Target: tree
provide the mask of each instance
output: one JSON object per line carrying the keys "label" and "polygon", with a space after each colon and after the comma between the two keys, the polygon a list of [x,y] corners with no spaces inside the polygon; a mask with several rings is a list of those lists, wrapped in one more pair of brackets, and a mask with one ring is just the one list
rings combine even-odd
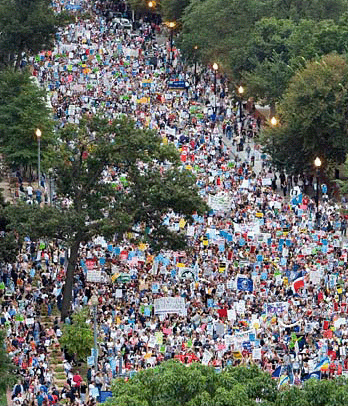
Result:
{"label": "tree", "polygon": [[[42,237],[59,239],[71,249],[63,293],[62,319],[66,317],[70,308],[75,268],[77,264],[80,244],[84,241],[91,241],[93,237],[101,235],[108,239],[122,240],[125,232],[132,233],[132,242],[143,241],[154,250],[164,248],[182,249],[186,247],[186,236],[171,230],[164,223],[164,219],[172,210],[190,222],[195,211],[202,214],[207,208],[198,193],[194,177],[190,171],[182,169],[177,151],[173,145],[163,146],[160,137],[150,130],[136,128],[134,121],[125,118],[112,121],[97,117],[87,117],[78,125],[68,125],[60,132],[59,137],[61,141],[54,154],[54,159],[51,163],[57,177],[56,186],[57,195],[68,203],[44,208],[26,206],[19,208],[12,205],[5,210],[11,223],[9,227],[21,235],[30,235],[33,239]],[[113,182],[105,182],[105,174],[107,170],[112,170]]]}
{"label": "tree", "polygon": [[220,0],[208,0],[203,2],[198,0],[193,0],[186,9],[182,18],[183,26],[180,41],[180,47],[185,57],[189,59],[195,46],[198,46],[198,54],[202,62],[207,63],[217,62],[223,65],[224,70],[232,75],[239,78],[241,71],[250,69],[250,62],[247,57],[247,52],[245,46],[253,24],[263,16],[263,3],[255,0],[234,0],[227,2]]}
{"label": "tree", "polygon": [[271,58],[266,59],[262,62],[257,62],[253,70],[244,74],[244,77],[248,87],[248,92],[258,98],[262,104],[269,105],[271,108],[271,116],[275,115],[275,106],[280,100],[293,74],[293,69],[283,60],[283,56],[274,52]]}
{"label": "tree", "polygon": [[271,378],[270,374],[263,371],[254,365],[249,366],[229,367],[218,373],[214,367],[197,364],[186,366],[175,361],[171,360],[153,368],[138,372],[133,378],[127,381],[120,379],[115,380],[112,387],[113,397],[108,399],[106,405],[111,406],[160,406],[164,404],[170,406],[174,405],[187,406],[256,406],[260,404],[268,406],[337,406],[346,404],[348,383],[346,378],[340,378],[332,380],[321,380],[311,379],[305,382],[301,388],[292,386],[278,390],[276,380]]}
{"label": "tree", "polygon": [[[205,405],[228,406],[256,406],[256,397],[265,402],[276,398],[276,384],[269,374],[263,372],[255,366],[249,367],[226,368],[222,373],[216,373],[215,368],[197,363],[188,367],[176,361],[172,360],[163,363],[159,366],[139,372],[129,382],[119,379],[114,382],[112,389],[114,397],[108,400],[108,405],[126,406],[130,405],[159,406],[165,404],[169,406],[201,406]],[[268,386],[271,392],[265,397],[262,393],[262,384]]]}
{"label": "tree", "polygon": [[311,19],[317,21],[327,19],[331,19],[337,21],[347,9],[347,0],[306,0],[266,0],[269,14],[279,18],[291,19],[295,21],[299,21],[302,19]]}
{"label": "tree", "polygon": [[316,156],[321,157],[324,162],[324,169],[332,163],[339,164],[345,161],[348,145],[347,111],[348,107],[348,67],[346,59],[333,53],[322,57],[316,61],[310,62],[301,70],[297,72],[291,81],[279,106],[281,121],[280,126],[266,130],[262,139],[266,150],[271,156],[276,165],[285,167],[290,172],[301,173],[312,166]]}
{"label": "tree", "polygon": [[7,390],[16,382],[16,377],[15,373],[17,369],[15,367],[6,351],[5,345],[5,332],[2,330],[0,330],[0,395],[5,394]]}
{"label": "tree", "polygon": [[66,20],[66,14],[55,14],[49,0],[0,0],[0,65],[4,66],[19,67],[24,53],[28,56],[36,54],[44,49],[47,50],[53,46],[54,36],[59,26],[63,25]]}
{"label": "tree", "polygon": [[70,355],[76,354],[77,360],[85,360],[87,356],[91,354],[91,350],[94,344],[93,332],[91,327],[88,323],[89,316],[87,307],[83,309],[74,313],[72,317],[72,324],[64,324],[62,330],[62,335],[60,339],[60,343],[62,347],[66,349]]}
{"label": "tree", "polygon": [[44,159],[46,153],[48,144],[52,142],[52,131],[53,125],[50,115],[51,112],[47,104],[46,92],[38,87],[28,71],[15,71],[11,68],[0,72],[0,151],[4,156],[6,161],[12,169],[17,169],[21,166],[26,168],[33,165],[36,166],[38,149],[37,140],[35,132],[38,127],[42,132],[41,147]]}
{"label": "tree", "polygon": [[163,20],[172,21],[176,21],[180,22],[186,8],[189,4],[191,0],[161,0],[161,13]]}

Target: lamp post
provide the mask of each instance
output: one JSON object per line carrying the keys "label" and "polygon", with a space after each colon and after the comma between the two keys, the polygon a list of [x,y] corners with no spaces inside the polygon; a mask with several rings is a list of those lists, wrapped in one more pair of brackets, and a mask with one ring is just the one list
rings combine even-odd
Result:
{"label": "lamp post", "polygon": [[217,101],[216,103],[217,95],[217,76],[218,64],[216,63],[213,64],[214,76],[214,114],[216,114],[217,108]]}
{"label": "lamp post", "polygon": [[173,33],[175,26],[176,28],[176,22],[174,21],[170,21],[172,22],[168,22],[164,23],[170,28],[170,46],[169,61],[169,65],[172,65],[172,57],[173,39]]}
{"label": "lamp post", "polygon": [[194,46],[194,52],[195,50],[194,55],[194,81],[195,89],[196,91],[197,85],[197,52],[198,46],[196,46],[198,45]]}
{"label": "lamp post", "polygon": [[[278,123],[278,122],[277,118],[273,116],[270,121],[270,123],[272,127],[276,127]],[[275,149],[274,135],[272,135],[272,140],[273,154]]]}
{"label": "lamp post", "polygon": [[153,11],[154,13],[154,10],[156,6],[156,2],[154,1],[148,1],[148,4],[147,2],[150,12],[148,14],[148,20],[151,21],[152,19],[150,15]]}
{"label": "lamp post", "polygon": [[54,172],[52,168],[51,167],[48,171],[48,175],[49,193],[49,204],[52,205],[53,205],[53,174]]}
{"label": "lamp post", "polygon": [[317,222],[319,219],[319,189],[320,185],[319,184],[320,168],[322,163],[319,157],[316,157],[314,164],[316,168],[316,178],[317,183],[316,194],[316,216]]}
{"label": "lamp post", "polygon": [[41,166],[40,157],[40,142],[42,133],[40,129],[36,129],[36,135],[38,143],[38,187],[39,189],[41,185],[40,184],[41,171],[40,164]]}
{"label": "lamp post", "polygon": [[242,122],[242,96],[244,92],[244,90],[243,86],[239,86],[238,88],[238,92],[240,97],[239,102],[239,106],[240,122]]}
{"label": "lamp post", "polygon": [[93,294],[90,300],[91,304],[93,307],[94,327],[94,360],[95,372],[97,372],[98,368],[98,357],[97,338],[97,313],[98,297],[94,294]]}

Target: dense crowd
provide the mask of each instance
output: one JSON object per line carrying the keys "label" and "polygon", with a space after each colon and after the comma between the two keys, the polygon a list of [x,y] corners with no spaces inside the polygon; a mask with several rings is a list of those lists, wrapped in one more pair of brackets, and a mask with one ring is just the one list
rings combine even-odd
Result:
{"label": "dense crowd", "polygon": [[[198,362],[221,369],[225,366],[254,363],[275,376],[285,376],[290,384],[298,384],[312,373],[320,372],[322,378],[344,374],[348,370],[347,261],[346,218],[340,214],[339,205],[328,200],[319,202],[321,217],[316,216],[316,204],[306,193],[311,187],[311,178],[291,178],[275,172],[263,162],[264,157],[254,140],[262,121],[252,111],[241,114],[232,101],[223,75],[218,75],[217,92],[214,88],[214,72],[201,67],[197,85],[191,69],[183,66],[177,48],[170,59],[169,42],[157,42],[159,26],[151,20],[141,21],[131,29],[114,18],[115,13],[128,13],[125,3],[96,2],[95,6],[82,2],[77,6],[90,13],[90,20],[82,20],[76,10],[76,21],[58,33],[55,48],[27,61],[41,85],[48,88],[57,126],[79,122],[83,114],[94,114],[98,111],[113,119],[123,114],[134,117],[138,126],[155,129],[163,136],[163,143],[174,143],[180,152],[182,165],[195,174],[201,194],[212,210],[203,217],[195,216],[193,224],[188,224],[174,213],[169,213],[163,221],[174,230],[185,230],[191,249],[190,253],[165,251],[155,254],[145,245],[133,245],[126,237],[121,244],[99,238],[80,247],[80,263],[73,290],[73,312],[87,305],[94,294],[98,296],[98,371],[91,362],[87,377],[81,376],[70,353],[64,364],[67,382],[62,391],[56,389],[50,364],[48,347],[62,335],[58,317],[50,330],[40,325],[40,314],[44,306],[50,316],[53,306],[61,307],[67,254],[58,244],[27,241],[16,263],[1,268],[1,324],[7,328],[7,349],[20,369],[21,379],[13,389],[12,398],[15,405],[58,405],[61,398],[69,398],[74,405],[92,405],[101,391],[109,390],[112,378],[118,375],[131,376],[141,369],[152,367],[165,360],[175,358],[186,364]],[[182,90],[169,89],[169,78],[185,83]],[[104,181],[115,181],[112,168],[106,168]],[[88,282],[96,270],[103,282]],[[63,1],[53,4],[58,11],[67,5]],[[32,188],[24,192],[32,196]]]}

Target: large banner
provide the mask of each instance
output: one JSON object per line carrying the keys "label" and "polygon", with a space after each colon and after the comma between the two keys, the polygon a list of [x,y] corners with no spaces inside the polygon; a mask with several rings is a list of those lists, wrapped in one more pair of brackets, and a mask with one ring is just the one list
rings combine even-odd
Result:
{"label": "large banner", "polygon": [[222,211],[226,212],[230,210],[231,206],[231,200],[232,202],[231,196],[229,193],[221,192],[212,196],[211,193],[208,197],[208,205],[215,211]]}
{"label": "large banner", "polygon": [[161,297],[163,298],[155,299],[154,302],[154,310],[155,314],[160,314],[177,313],[181,315],[185,315],[186,313],[185,302],[184,298],[180,297]]}

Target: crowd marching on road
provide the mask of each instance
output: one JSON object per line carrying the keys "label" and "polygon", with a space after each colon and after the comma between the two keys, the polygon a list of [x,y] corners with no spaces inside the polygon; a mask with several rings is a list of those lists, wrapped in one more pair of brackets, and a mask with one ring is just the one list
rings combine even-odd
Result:
{"label": "crowd marching on road", "polygon": [[[298,385],[312,374],[320,374],[321,378],[329,378],[348,373],[348,298],[346,218],[340,214],[339,205],[328,201],[320,201],[320,224],[315,217],[315,202],[304,193],[311,180],[292,179],[293,195],[289,197],[289,180],[285,174],[277,174],[264,163],[260,146],[253,141],[262,124],[253,114],[245,111],[241,118],[232,102],[223,75],[218,75],[217,92],[214,88],[214,73],[208,69],[201,69],[197,86],[192,71],[181,63],[179,50],[175,49],[169,63],[169,44],[156,42],[161,28],[152,21],[141,21],[136,26],[113,16],[127,13],[126,3],[105,1],[70,3],[58,0],[53,5],[58,12],[64,8],[75,9],[76,21],[57,33],[55,49],[26,60],[40,84],[49,90],[57,126],[78,122],[83,115],[100,112],[111,119],[125,115],[133,117],[139,127],[146,127],[159,131],[165,144],[172,143],[178,148],[183,166],[194,173],[201,193],[212,209],[204,217],[194,216],[194,224],[189,224],[171,212],[163,221],[174,230],[185,230],[191,248],[190,253],[162,251],[154,255],[144,244],[136,246],[126,236],[122,244],[99,238],[80,247],[80,266],[76,275],[73,293],[73,311],[88,304],[93,295],[98,296],[98,371],[91,365],[87,378],[81,377],[69,356],[65,363],[67,383],[62,391],[57,390],[50,364],[48,346],[63,334],[57,319],[53,327],[47,330],[40,324],[40,309],[45,305],[50,315],[54,305],[61,307],[65,268],[65,253],[61,246],[27,240],[17,262],[2,267],[0,289],[2,302],[0,322],[6,326],[8,351],[20,369],[21,378],[12,390],[13,405],[58,405],[61,398],[69,398],[74,405],[93,405],[100,390],[110,390],[111,379],[118,375],[131,376],[141,369],[152,367],[165,360],[175,358],[186,364],[198,362],[221,369],[228,365],[255,363],[275,377],[283,376],[288,383]],[[110,168],[105,170],[105,181],[116,181]],[[104,282],[90,282],[90,277],[96,270]],[[81,19],[79,8],[88,13],[89,19]]]}

